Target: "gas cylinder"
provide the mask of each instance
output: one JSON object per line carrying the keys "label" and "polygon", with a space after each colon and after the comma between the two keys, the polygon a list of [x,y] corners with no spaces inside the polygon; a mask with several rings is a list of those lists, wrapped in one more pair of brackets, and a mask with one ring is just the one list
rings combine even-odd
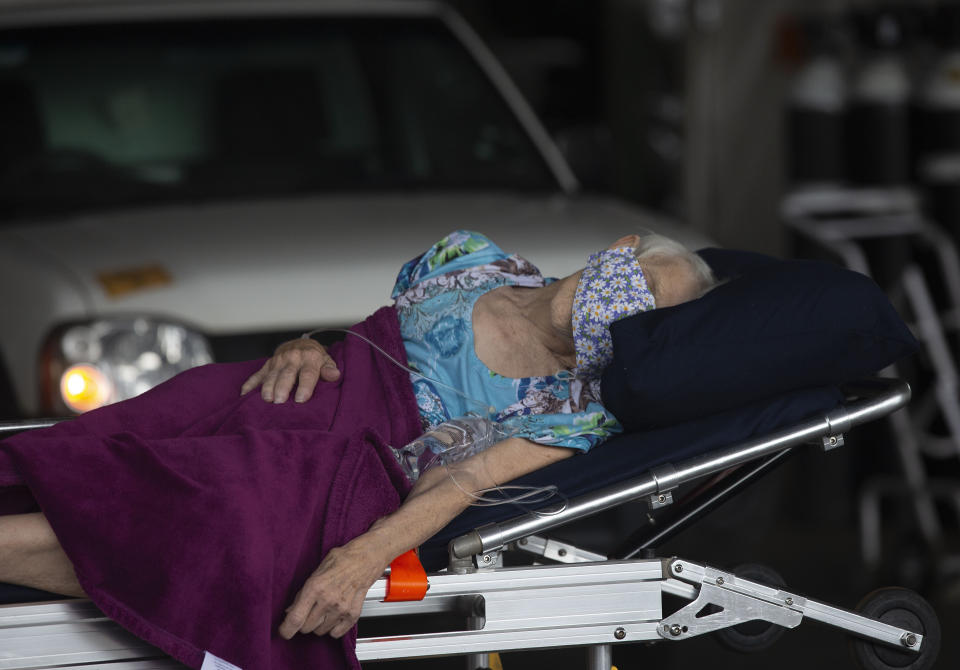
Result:
{"label": "gas cylinder", "polygon": [[848,174],[851,182],[858,185],[875,186],[905,185],[910,180],[910,111],[911,83],[903,53],[906,43],[906,28],[902,11],[894,6],[882,6],[875,9],[858,12],[854,17],[861,47],[861,56],[851,83],[851,95],[846,133]]}
{"label": "gas cylinder", "polygon": [[788,158],[788,177],[795,186],[839,185],[845,180],[844,151],[844,124],[848,101],[846,75],[839,51],[839,40],[832,27],[832,21],[809,19],[804,27],[805,42],[809,45],[809,57],[794,77],[787,101],[786,119]]}
{"label": "gas cylinder", "polygon": [[938,47],[937,56],[923,78],[917,99],[919,121],[917,129],[918,143],[917,175],[927,196],[931,217],[960,238],[960,3],[952,2],[936,8],[931,31]]}

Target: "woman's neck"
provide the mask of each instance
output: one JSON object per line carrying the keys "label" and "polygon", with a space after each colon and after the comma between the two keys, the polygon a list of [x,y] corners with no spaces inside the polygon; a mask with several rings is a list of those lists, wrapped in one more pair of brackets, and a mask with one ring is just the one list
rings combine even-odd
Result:
{"label": "woman's neck", "polygon": [[[538,368],[537,374],[555,374],[558,370],[572,368],[576,362],[571,321],[573,298],[580,277],[578,273],[539,288],[505,287],[495,292],[503,310],[501,325],[507,341],[501,342],[508,350],[486,350],[511,368],[517,365],[528,367],[520,361],[507,362],[514,358],[523,358]],[[535,376],[526,373],[505,376]],[[556,369],[538,369],[543,365]]]}
{"label": "woman's neck", "polygon": [[544,347],[562,360],[568,361],[567,367],[572,367],[574,362],[573,329],[571,321],[573,313],[573,296],[576,291],[580,273],[561,279],[541,288],[533,290],[525,294],[520,294],[521,300],[526,299],[526,305],[521,306],[524,317],[530,322],[532,335],[537,338]]}

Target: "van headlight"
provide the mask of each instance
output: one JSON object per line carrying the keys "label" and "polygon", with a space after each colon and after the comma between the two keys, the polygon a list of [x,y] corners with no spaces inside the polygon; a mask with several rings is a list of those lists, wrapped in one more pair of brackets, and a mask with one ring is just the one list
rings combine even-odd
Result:
{"label": "van headlight", "polygon": [[58,329],[48,338],[43,357],[44,377],[43,402],[45,411],[56,413],[70,412],[79,413],[136,396],[187,369],[214,361],[205,336],[180,324],[146,318],[111,318],[69,325]]}

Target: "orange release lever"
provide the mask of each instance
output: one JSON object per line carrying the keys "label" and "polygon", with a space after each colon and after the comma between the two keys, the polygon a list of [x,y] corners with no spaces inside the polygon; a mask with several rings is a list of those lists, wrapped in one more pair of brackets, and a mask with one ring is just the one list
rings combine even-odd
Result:
{"label": "orange release lever", "polygon": [[415,550],[411,550],[394,559],[390,564],[391,571],[387,578],[387,582],[385,602],[422,600],[428,588],[428,583],[426,573],[417,555]]}

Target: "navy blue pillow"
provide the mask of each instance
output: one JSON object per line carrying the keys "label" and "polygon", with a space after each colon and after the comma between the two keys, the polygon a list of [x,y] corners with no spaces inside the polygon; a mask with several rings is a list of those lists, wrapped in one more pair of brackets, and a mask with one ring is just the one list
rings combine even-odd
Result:
{"label": "navy blue pillow", "polygon": [[758,254],[711,248],[700,252],[719,276],[729,280],[698,300],[629,317],[610,325],[615,357],[602,376],[603,404],[630,430],[643,430],[713,414],[796,389],[840,384],[867,376],[914,352],[918,344],[878,286],[864,275],[826,263],[811,261],[782,261]]}

